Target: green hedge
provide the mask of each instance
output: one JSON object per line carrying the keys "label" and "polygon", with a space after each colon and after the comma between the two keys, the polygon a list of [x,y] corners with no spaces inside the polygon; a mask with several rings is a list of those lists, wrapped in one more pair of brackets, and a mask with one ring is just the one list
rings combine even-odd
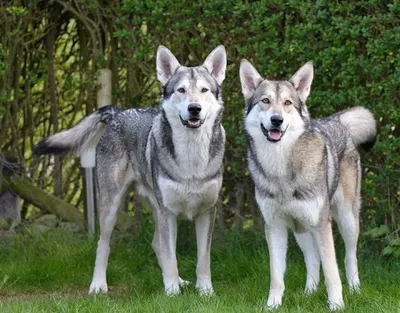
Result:
{"label": "green hedge", "polygon": [[[27,1],[21,15],[16,16],[15,9],[6,11],[15,16],[9,20],[22,29],[23,36],[17,42],[14,37],[17,31],[3,33],[3,43],[0,47],[0,79],[3,74],[7,37],[10,44],[26,42],[19,52],[22,65],[25,59],[34,64],[22,70],[21,85],[29,86],[33,113],[45,115],[35,120],[35,133],[37,137],[50,133],[49,118],[48,99],[46,88],[47,63],[41,60],[45,54],[43,45],[31,38],[46,34],[46,18],[59,24],[55,64],[57,70],[60,128],[65,128],[86,113],[81,104],[91,95],[77,89],[90,90],[95,77],[89,66],[83,67],[80,62],[85,58],[80,54],[79,39],[80,30],[85,30],[89,49],[87,56],[95,67],[111,66],[118,77],[114,77],[114,102],[123,106],[156,105],[160,93],[155,80],[155,52],[159,44],[168,46],[182,64],[199,64],[216,45],[224,44],[228,53],[228,72],[223,87],[226,109],[223,121],[228,137],[222,200],[225,205],[225,218],[230,223],[234,217],[229,208],[235,207],[235,190],[242,187],[248,178],[245,162],[245,143],[242,130],[244,102],[242,98],[239,77],[239,65],[242,57],[251,61],[263,76],[273,79],[289,78],[301,65],[310,60],[314,62],[315,76],[308,104],[313,117],[327,116],[350,106],[361,105],[371,109],[377,118],[379,133],[377,143],[373,150],[363,155],[363,189],[362,230],[366,233],[364,242],[389,255],[399,257],[400,203],[400,92],[400,2],[371,0],[338,2],[329,0],[307,1],[250,1],[216,0],[192,2],[163,0],[81,1],[75,11],[68,9],[75,4],[71,1]],[[100,35],[91,37],[85,26],[89,19],[99,26]],[[90,50],[93,38],[102,39],[102,45],[94,51]],[[247,197],[243,212],[245,219],[252,219]],[[7,142],[2,145],[3,150],[17,146]],[[51,182],[51,174],[36,180]],[[54,10],[61,3],[68,3],[63,10]],[[19,97],[24,98],[27,90],[19,90]],[[79,102],[79,113],[73,112]],[[54,18],[54,14],[60,14],[60,18]],[[115,51],[109,46],[114,43]],[[8,98],[2,94],[1,99]],[[25,151],[22,155],[30,155]]]}
{"label": "green hedge", "polygon": [[368,239],[382,239],[377,245],[386,247],[384,253],[400,257],[398,237],[400,212],[400,199],[400,87],[400,5],[398,0],[391,3],[383,1],[359,1],[339,3],[335,1],[294,1],[212,1],[195,3],[189,6],[184,3],[173,1],[146,2],[147,7],[137,5],[136,1],[125,1],[127,12],[138,13],[138,25],[146,22],[153,52],[158,44],[166,44],[187,62],[185,52],[189,52],[193,63],[199,62],[216,44],[223,44],[227,47],[229,64],[224,89],[226,108],[224,122],[228,137],[228,150],[225,175],[226,186],[232,187],[246,175],[245,163],[243,159],[245,144],[242,133],[243,101],[240,92],[238,69],[241,58],[249,59],[264,76],[275,79],[288,78],[306,61],[313,60],[315,68],[315,76],[311,94],[308,103],[312,116],[317,117],[325,116],[350,106],[361,105],[373,110],[378,122],[378,140],[373,150],[363,156],[363,207],[362,214],[363,228]]}

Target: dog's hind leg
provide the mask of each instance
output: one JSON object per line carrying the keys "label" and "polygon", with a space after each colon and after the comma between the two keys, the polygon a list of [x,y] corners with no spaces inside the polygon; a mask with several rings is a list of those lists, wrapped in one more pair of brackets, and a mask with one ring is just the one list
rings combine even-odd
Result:
{"label": "dog's hind leg", "polygon": [[213,295],[214,291],[212,286],[210,264],[210,254],[212,235],[216,211],[214,207],[211,211],[208,211],[200,215],[196,216],[195,223],[197,243],[197,267],[196,272],[197,278],[196,287],[201,295]]}
{"label": "dog's hind leg", "polygon": [[322,219],[316,228],[311,229],[311,232],[318,250],[322,264],[328,296],[328,302],[330,310],[336,310],[344,308],[342,293],[342,286],[339,273],[338,266],[336,259],[332,229],[331,222],[327,215],[323,220]]}
{"label": "dog's hind leg", "polygon": [[[128,185],[126,162],[123,164],[115,162],[111,167],[105,167],[107,171],[98,171],[99,210],[100,232],[100,236],[97,249],[95,265],[92,281],[89,290],[89,294],[94,294],[108,291],[106,276],[106,272],[107,268],[110,249],[110,240],[112,232],[116,222],[117,214],[121,199]],[[117,177],[113,177],[115,173]]]}
{"label": "dog's hind leg", "polygon": [[294,232],[295,237],[298,244],[304,255],[305,262],[307,270],[307,277],[306,281],[305,294],[310,294],[316,291],[320,278],[320,258],[312,237],[310,232],[301,232],[303,233]]}
{"label": "dog's hind leg", "polygon": [[351,205],[346,208],[346,204],[343,204],[339,210],[338,215],[337,222],[339,230],[343,238],[345,245],[346,252],[345,257],[345,264],[346,276],[348,281],[350,292],[358,292],[360,287],[360,282],[358,273],[357,250],[357,244],[359,233],[359,220],[358,215],[354,214],[351,209]]}
{"label": "dog's hind leg", "polygon": [[284,276],[286,268],[286,258],[288,235],[286,226],[283,221],[273,221],[275,225],[266,225],[265,230],[269,253],[270,263],[270,285],[269,296],[267,302],[267,308],[278,308],[282,303],[282,299],[284,292]]}
{"label": "dog's hind leg", "polygon": [[346,253],[345,256],[345,263],[346,275],[351,293],[352,292],[358,292],[360,287],[360,282],[358,273],[357,250],[357,244],[359,233],[359,222],[360,200],[360,179],[359,175],[360,171],[360,167],[350,166],[349,165],[354,165],[354,162],[346,162],[342,161],[341,168],[341,175],[339,187],[336,195],[335,196],[336,202],[333,208],[333,216],[337,223],[340,232],[345,244]]}

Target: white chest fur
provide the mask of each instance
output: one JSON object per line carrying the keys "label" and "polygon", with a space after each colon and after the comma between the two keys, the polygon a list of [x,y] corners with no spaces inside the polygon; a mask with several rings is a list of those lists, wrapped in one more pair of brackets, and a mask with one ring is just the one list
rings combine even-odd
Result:
{"label": "white chest fur", "polygon": [[[183,126],[171,124],[174,130],[172,133],[173,153],[167,153],[159,156],[164,168],[168,171],[172,178],[162,174],[157,178],[157,182],[161,195],[162,205],[172,212],[176,215],[182,215],[189,219],[191,219],[201,212],[208,210],[216,203],[222,183],[222,175],[219,175],[222,164],[223,152],[212,156],[210,149],[213,132],[214,119],[209,119],[198,129],[184,129],[179,131]],[[220,124],[221,130],[220,147],[222,150],[225,140],[225,132]],[[158,146],[161,146],[161,141],[158,141]],[[155,132],[159,130],[156,127]],[[160,136],[164,135],[160,132]]]}
{"label": "white chest fur", "polygon": [[195,179],[191,180],[186,180],[184,183],[173,181],[167,178],[161,176],[158,180],[159,187],[162,195],[163,205],[173,213],[178,216],[179,215],[183,216],[191,220],[191,219],[200,213],[210,209],[216,203],[222,183],[222,176],[205,182],[201,182]]}
{"label": "white chest fur", "polygon": [[301,228],[306,229],[317,226],[319,221],[321,212],[324,206],[324,197],[320,196],[305,200],[300,200],[292,198],[277,199],[266,197],[256,191],[256,199],[262,214],[267,225],[271,225],[279,219],[284,220],[287,226],[297,231],[296,225],[301,224]]}
{"label": "white chest fur", "polygon": [[[289,160],[291,158],[292,148],[296,138],[286,138],[290,140],[280,142],[279,144],[271,143],[261,136],[253,136],[255,155],[263,172],[262,174],[257,166],[250,166],[256,185],[259,189],[256,193],[256,199],[267,225],[272,224],[278,219],[283,219],[289,228],[294,228],[300,224],[302,228],[309,228],[317,225],[319,221],[320,215],[325,203],[325,197],[317,193],[303,197],[296,198],[294,195],[297,189],[302,187],[301,177],[293,178],[292,171]],[[260,190],[267,190],[267,193]],[[264,174],[268,177],[267,179]]]}
{"label": "white chest fur", "polygon": [[176,164],[179,164],[179,168],[180,176],[189,179],[202,173],[206,170],[209,164],[210,156],[209,152],[210,148],[210,139],[211,135],[207,132],[203,131],[199,132],[195,131],[191,132],[191,130],[180,133],[174,133],[173,138],[176,160]]}

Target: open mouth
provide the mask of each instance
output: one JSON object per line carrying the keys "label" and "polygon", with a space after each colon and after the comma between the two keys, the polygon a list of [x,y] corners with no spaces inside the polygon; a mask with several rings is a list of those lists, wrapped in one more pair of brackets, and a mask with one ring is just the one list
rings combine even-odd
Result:
{"label": "open mouth", "polygon": [[261,122],[261,128],[263,133],[266,137],[268,141],[275,142],[276,142],[280,141],[286,132],[288,125],[285,130],[282,131],[278,129],[273,129],[267,130]]}
{"label": "open mouth", "polygon": [[192,117],[187,120],[183,120],[181,116],[180,115],[180,119],[183,125],[189,128],[198,128],[203,124],[205,119],[202,120],[197,117]]}

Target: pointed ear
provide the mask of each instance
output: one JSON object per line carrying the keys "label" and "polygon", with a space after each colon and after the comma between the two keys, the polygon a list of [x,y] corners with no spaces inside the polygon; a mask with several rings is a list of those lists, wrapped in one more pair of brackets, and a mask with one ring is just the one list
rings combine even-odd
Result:
{"label": "pointed ear", "polygon": [[258,72],[250,62],[245,59],[241,59],[240,70],[240,77],[242,88],[242,92],[245,98],[246,99],[250,98],[254,93],[259,84],[264,80],[260,75]]}
{"label": "pointed ear", "polygon": [[216,80],[219,85],[221,85],[221,84],[225,78],[225,73],[227,64],[227,60],[226,51],[224,47],[225,46],[220,45],[212,51],[206,59],[203,65],[208,71]]}
{"label": "pointed ear", "polygon": [[161,84],[163,87],[180,66],[179,62],[177,60],[170,50],[163,46],[159,46],[157,52],[156,66],[157,68],[157,78]]}
{"label": "pointed ear", "polygon": [[305,64],[294,74],[290,80],[293,84],[302,102],[306,103],[305,102],[310,93],[311,84],[313,79],[313,65],[311,61],[310,61]]}

